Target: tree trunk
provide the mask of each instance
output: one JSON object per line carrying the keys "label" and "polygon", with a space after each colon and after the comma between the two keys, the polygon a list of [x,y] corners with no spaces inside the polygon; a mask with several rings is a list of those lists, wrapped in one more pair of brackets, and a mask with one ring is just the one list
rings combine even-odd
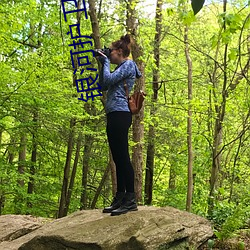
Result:
{"label": "tree trunk", "polygon": [[[172,151],[171,156],[171,163],[169,173],[169,178],[168,189],[173,191],[174,189],[175,191],[176,185],[176,175],[177,177],[176,171],[176,167],[174,163],[176,161],[175,158],[175,154],[173,157],[172,155],[174,151],[175,147],[178,147],[176,146],[178,145],[175,146],[176,140],[174,144],[173,143],[170,149],[169,150],[171,153]],[[175,105],[173,96],[172,94],[171,105],[173,106]],[[179,125],[175,124],[174,120],[173,119],[173,126],[177,127]],[[170,136],[172,136],[171,134]]]}
{"label": "tree trunk", "polygon": [[102,188],[104,185],[109,173],[110,169],[110,163],[109,163],[106,168],[104,172],[103,176],[99,185],[95,193],[94,199],[93,200],[91,204],[91,209],[95,209],[96,204],[99,196],[101,192]]}
{"label": "tree trunk", "polygon": [[[68,191],[69,180],[70,176],[69,177],[70,169],[70,164],[72,156],[74,137],[74,127],[76,122],[76,118],[71,118],[70,123],[70,130],[69,134],[67,152],[66,161],[64,169],[64,176],[62,188],[58,214],[58,218],[60,218],[64,216],[65,211],[67,211],[66,204],[67,197]],[[79,11],[76,14],[76,22],[79,26],[80,28],[81,22],[81,16],[82,12]],[[77,60],[77,55],[74,55],[73,57],[75,68],[76,71],[79,67]],[[76,86],[77,74],[73,74],[72,77],[73,78],[72,85],[74,87]],[[81,9],[81,1],[79,0],[77,2],[77,10]],[[79,45],[76,45],[75,51],[78,52],[79,50]],[[78,29],[76,29],[76,33],[80,36]]]}
{"label": "tree trunk", "polygon": [[185,30],[184,40],[185,44],[185,51],[186,59],[188,67],[188,99],[189,103],[188,107],[187,128],[187,135],[188,155],[188,187],[187,192],[186,207],[186,211],[191,212],[192,199],[193,189],[193,162],[192,141],[192,107],[191,103],[192,99],[192,62],[189,51],[188,36],[188,28],[186,25]]}
{"label": "tree trunk", "polygon": [[25,135],[21,135],[20,144],[19,152],[18,167],[18,173],[20,174],[19,176],[18,183],[22,188],[24,185],[24,181],[21,176],[22,175],[24,174],[25,170],[26,151],[26,141],[27,139]]}
{"label": "tree trunk", "polygon": [[[0,217],[2,214],[2,209],[4,206],[5,197],[4,195],[4,191],[0,189]],[[0,150],[2,146],[2,144],[1,146],[2,142],[2,128],[0,128]],[[0,178],[0,186],[3,186],[3,178]]]}
{"label": "tree trunk", "polygon": [[[240,151],[243,144],[244,138],[243,138],[246,131],[247,131],[247,127],[249,116],[250,118],[250,108],[246,117],[243,121],[243,127],[242,134],[241,134],[237,150],[236,154],[234,158],[234,162],[233,166],[232,175],[230,183],[230,189],[229,202],[231,202],[233,198],[234,183],[236,178],[236,171],[237,161],[240,157]],[[250,35],[247,35],[247,45],[248,53],[250,56]],[[242,73],[246,75],[247,71],[248,73],[249,65],[249,61],[250,59],[248,59],[248,61],[246,65],[243,70],[244,72]],[[239,77],[241,80],[241,77],[243,76],[239,75],[237,80],[237,77],[235,81],[234,87],[235,89],[237,83],[239,82]],[[249,17],[250,16],[246,17],[249,18]],[[231,88],[232,90],[232,87]]]}
{"label": "tree trunk", "polygon": [[1,127],[0,128],[0,150],[2,146],[2,135],[3,131]]}
{"label": "tree trunk", "polygon": [[[32,141],[32,146],[31,161],[32,163],[29,170],[30,171],[30,175],[28,185],[28,194],[32,194],[34,190],[34,177],[33,177],[35,174],[35,166],[37,159],[37,141],[36,135],[37,131],[38,113],[36,109],[33,114],[33,124]],[[32,207],[32,203],[29,201],[27,205],[29,206],[27,207]]]}
{"label": "tree trunk", "polygon": [[25,184],[24,180],[22,176],[25,172],[26,151],[27,145],[26,146],[27,140],[26,135],[21,135],[20,142],[19,152],[18,163],[18,177],[17,182],[19,187],[18,187],[16,191],[16,195],[14,199],[14,204],[15,204],[14,208],[15,214],[19,214],[23,213],[22,206],[25,202],[23,194],[23,188]]}
{"label": "tree trunk", "polygon": [[101,47],[100,32],[98,19],[96,13],[96,9],[95,2],[97,1],[92,0],[88,0],[89,6],[89,13],[91,21],[93,36],[92,34],[94,41],[95,47],[96,49],[100,49]]}
{"label": "tree trunk", "polygon": [[76,150],[74,162],[71,175],[70,180],[69,186],[66,198],[66,203],[65,208],[63,214],[63,216],[67,216],[68,211],[71,199],[72,192],[73,190],[74,184],[77,168],[77,166],[79,158],[81,144],[82,138],[82,133],[80,132],[78,137],[77,140]]}
{"label": "tree trunk", "polygon": [[16,143],[16,142],[15,138],[11,135],[10,141],[10,145],[8,147],[8,152],[7,161],[9,165],[10,163],[10,166],[13,162],[15,156],[14,154],[15,150],[14,152],[14,146]]}
{"label": "tree trunk", "polygon": [[[208,213],[211,217],[214,205],[215,193],[215,192],[217,185],[221,162],[221,151],[220,153],[222,142],[222,136],[223,124],[225,113],[226,104],[227,92],[226,90],[227,86],[227,58],[228,44],[225,44],[224,53],[224,57],[223,68],[224,74],[222,94],[222,102],[219,108],[217,106],[216,108],[217,116],[215,121],[214,132],[213,148],[212,157],[213,157],[212,161],[212,165],[210,181],[210,190],[208,202]],[[227,0],[223,0],[223,12],[226,13],[227,7]],[[224,32],[226,29],[226,21],[224,17],[224,28],[223,26]]]}
{"label": "tree trunk", "polygon": [[[138,115],[134,115],[133,120],[132,128],[133,132],[133,141],[137,144],[133,147],[132,160],[132,164],[134,168],[135,174],[135,191],[138,203],[142,201],[142,180],[143,158],[143,150],[142,143],[144,135],[144,127],[143,123],[144,115],[144,105]],[[132,45],[132,52],[133,60],[137,63],[138,67],[142,74],[142,77],[136,82],[135,87],[135,91],[140,89],[144,91],[145,87],[144,68],[145,68],[143,60],[141,58],[143,54],[143,48],[139,45],[137,37],[138,36],[137,32],[136,15],[135,8],[137,4],[137,0],[127,0],[127,19],[126,21],[127,31],[132,37],[134,41]]]}
{"label": "tree trunk", "polygon": [[[156,113],[155,103],[157,102],[158,94],[159,71],[160,61],[160,42],[161,38],[162,20],[162,9],[163,1],[161,0],[157,0],[156,11],[155,21],[156,23],[156,30],[154,42],[155,46],[154,47],[154,52],[155,66],[153,70],[153,89],[152,104],[150,112],[150,117],[154,117]],[[155,144],[155,126],[151,125],[149,127],[148,140],[147,155],[146,164],[145,187],[145,195],[144,199],[146,205],[150,205],[152,202],[153,185],[154,167]]]}
{"label": "tree trunk", "polygon": [[169,183],[168,187],[170,190],[174,190],[176,187],[176,175],[175,166],[172,164],[171,163],[170,170]]}
{"label": "tree trunk", "polygon": [[[98,19],[98,17],[100,22],[100,17],[102,1],[100,1],[99,6],[98,16],[97,18],[96,10],[95,1],[91,0],[88,0],[89,6],[89,13],[91,21],[92,29],[93,34],[92,35],[94,39],[95,47],[96,49],[100,49],[101,47],[100,32]],[[111,173],[112,187],[112,191],[113,197],[115,194],[117,189],[116,172],[116,167],[114,162],[112,156],[110,149],[109,150],[109,165],[111,169]],[[105,107],[106,97],[106,92],[104,92],[103,95],[102,102]],[[99,72],[101,69],[101,65],[102,64],[98,63]]]}
{"label": "tree trunk", "polygon": [[[29,173],[30,175],[28,184],[28,188],[27,192],[28,194],[32,194],[34,190],[34,183],[35,167],[37,159],[37,139],[38,119],[38,110],[36,106],[36,101],[34,97],[34,104],[33,117],[32,138],[32,146],[31,159],[31,163],[32,163],[29,169]],[[40,21],[38,26],[38,30],[36,32],[35,26],[31,20],[30,25],[30,44],[35,43],[35,33],[39,34],[38,35],[37,42],[38,47],[42,46],[41,45],[43,21]],[[40,6],[41,6],[40,10],[44,10],[44,1],[42,0],[40,2]],[[29,199],[28,195],[27,206],[31,208],[32,207],[32,203]],[[36,78],[37,82],[41,81],[40,80],[40,78],[38,74]],[[41,51],[39,51],[37,55],[41,56]],[[39,61],[38,63],[38,67],[42,67]],[[31,51],[34,51],[34,48],[30,48]]]}
{"label": "tree trunk", "polygon": [[[88,0],[89,6],[89,13],[91,22],[92,30],[92,36],[94,40],[95,48],[96,49],[100,49],[101,47],[100,32],[98,18],[96,12],[95,0]],[[105,106],[106,100],[106,91],[102,92],[103,95],[101,99],[103,106]],[[98,64],[98,69],[100,73],[102,65],[101,64],[98,60],[97,62]],[[99,6],[99,17],[101,16],[100,13],[101,9],[102,1],[100,1]],[[100,22],[100,19],[99,20]]]}
{"label": "tree trunk", "polygon": [[69,177],[70,170],[70,166],[72,155],[73,146],[74,136],[74,132],[75,120],[73,117],[70,121],[70,129],[68,141],[67,152],[65,165],[64,170],[63,184],[62,185],[60,202],[59,207],[58,216],[56,217],[60,218],[64,216],[64,212],[66,208],[66,200],[68,188],[68,186],[70,175]]}
{"label": "tree trunk", "polygon": [[2,210],[4,207],[5,200],[5,196],[3,192],[0,190],[0,217],[2,214]]}
{"label": "tree trunk", "polygon": [[93,141],[93,137],[89,135],[86,135],[85,137],[84,150],[83,162],[82,173],[82,186],[81,201],[81,205],[80,209],[87,209],[88,205],[87,204],[87,186],[88,180],[89,164],[91,149]]}

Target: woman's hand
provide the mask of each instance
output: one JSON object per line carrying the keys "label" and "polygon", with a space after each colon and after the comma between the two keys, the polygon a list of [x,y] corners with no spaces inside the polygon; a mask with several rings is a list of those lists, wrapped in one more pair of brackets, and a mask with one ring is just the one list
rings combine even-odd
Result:
{"label": "woman's hand", "polygon": [[102,64],[104,64],[105,60],[108,59],[106,55],[99,51],[97,52],[101,55],[96,57]]}

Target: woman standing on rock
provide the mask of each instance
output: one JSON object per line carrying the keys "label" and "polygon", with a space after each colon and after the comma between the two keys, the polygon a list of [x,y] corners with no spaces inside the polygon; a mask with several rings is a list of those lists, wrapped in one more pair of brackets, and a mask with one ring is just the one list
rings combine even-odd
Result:
{"label": "woman standing on rock", "polygon": [[[137,207],[134,189],[134,171],[130,159],[128,147],[128,131],[132,123],[132,115],[129,109],[126,94],[124,87],[125,82],[130,92],[134,84],[135,78],[141,77],[141,74],[135,62],[129,59],[131,39],[129,35],[125,35],[118,40],[112,43],[110,47],[110,59],[103,54],[97,57],[102,65],[99,82],[103,90],[108,90],[107,95],[107,100],[105,108],[107,116],[107,123],[106,130],[109,144],[114,162],[116,166],[117,187],[117,191],[112,203],[109,207],[105,207],[103,211],[105,213],[111,213],[112,216],[126,213],[130,211],[138,211]],[[115,71],[111,73],[110,70],[110,63],[117,65]]]}

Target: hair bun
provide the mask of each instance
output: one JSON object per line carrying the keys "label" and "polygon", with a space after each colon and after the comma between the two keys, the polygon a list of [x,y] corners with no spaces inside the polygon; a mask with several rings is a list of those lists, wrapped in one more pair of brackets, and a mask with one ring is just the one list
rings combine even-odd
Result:
{"label": "hair bun", "polygon": [[118,49],[122,49],[124,58],[129,56],[132,43],[132,37],[128,34],[125,35],[120,37],[120,39],[114,42],[112,42],[112,44],[113,48]]}
{"label": "hair bun", "polygon": [[120,40],[127,44],[128,46],[131,42],[131,39],[129,34],[124,35],[126,36],[121,36]]}

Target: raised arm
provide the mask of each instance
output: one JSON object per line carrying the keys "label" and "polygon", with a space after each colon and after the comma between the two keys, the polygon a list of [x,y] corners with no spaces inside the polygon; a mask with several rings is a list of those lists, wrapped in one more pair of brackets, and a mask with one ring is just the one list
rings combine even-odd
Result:
{"label": "raised arm", "polygon": [[103,85],[106,86],[113,85],[117,84],[124,79],[128,78],[133,77],[134,73],[133,72],[133,66],[130,62],[130,60],[128,60],[120,65],[120,67],[113,72],[111,74],[110,69],[110,62],[106,57],[103,66]]}

